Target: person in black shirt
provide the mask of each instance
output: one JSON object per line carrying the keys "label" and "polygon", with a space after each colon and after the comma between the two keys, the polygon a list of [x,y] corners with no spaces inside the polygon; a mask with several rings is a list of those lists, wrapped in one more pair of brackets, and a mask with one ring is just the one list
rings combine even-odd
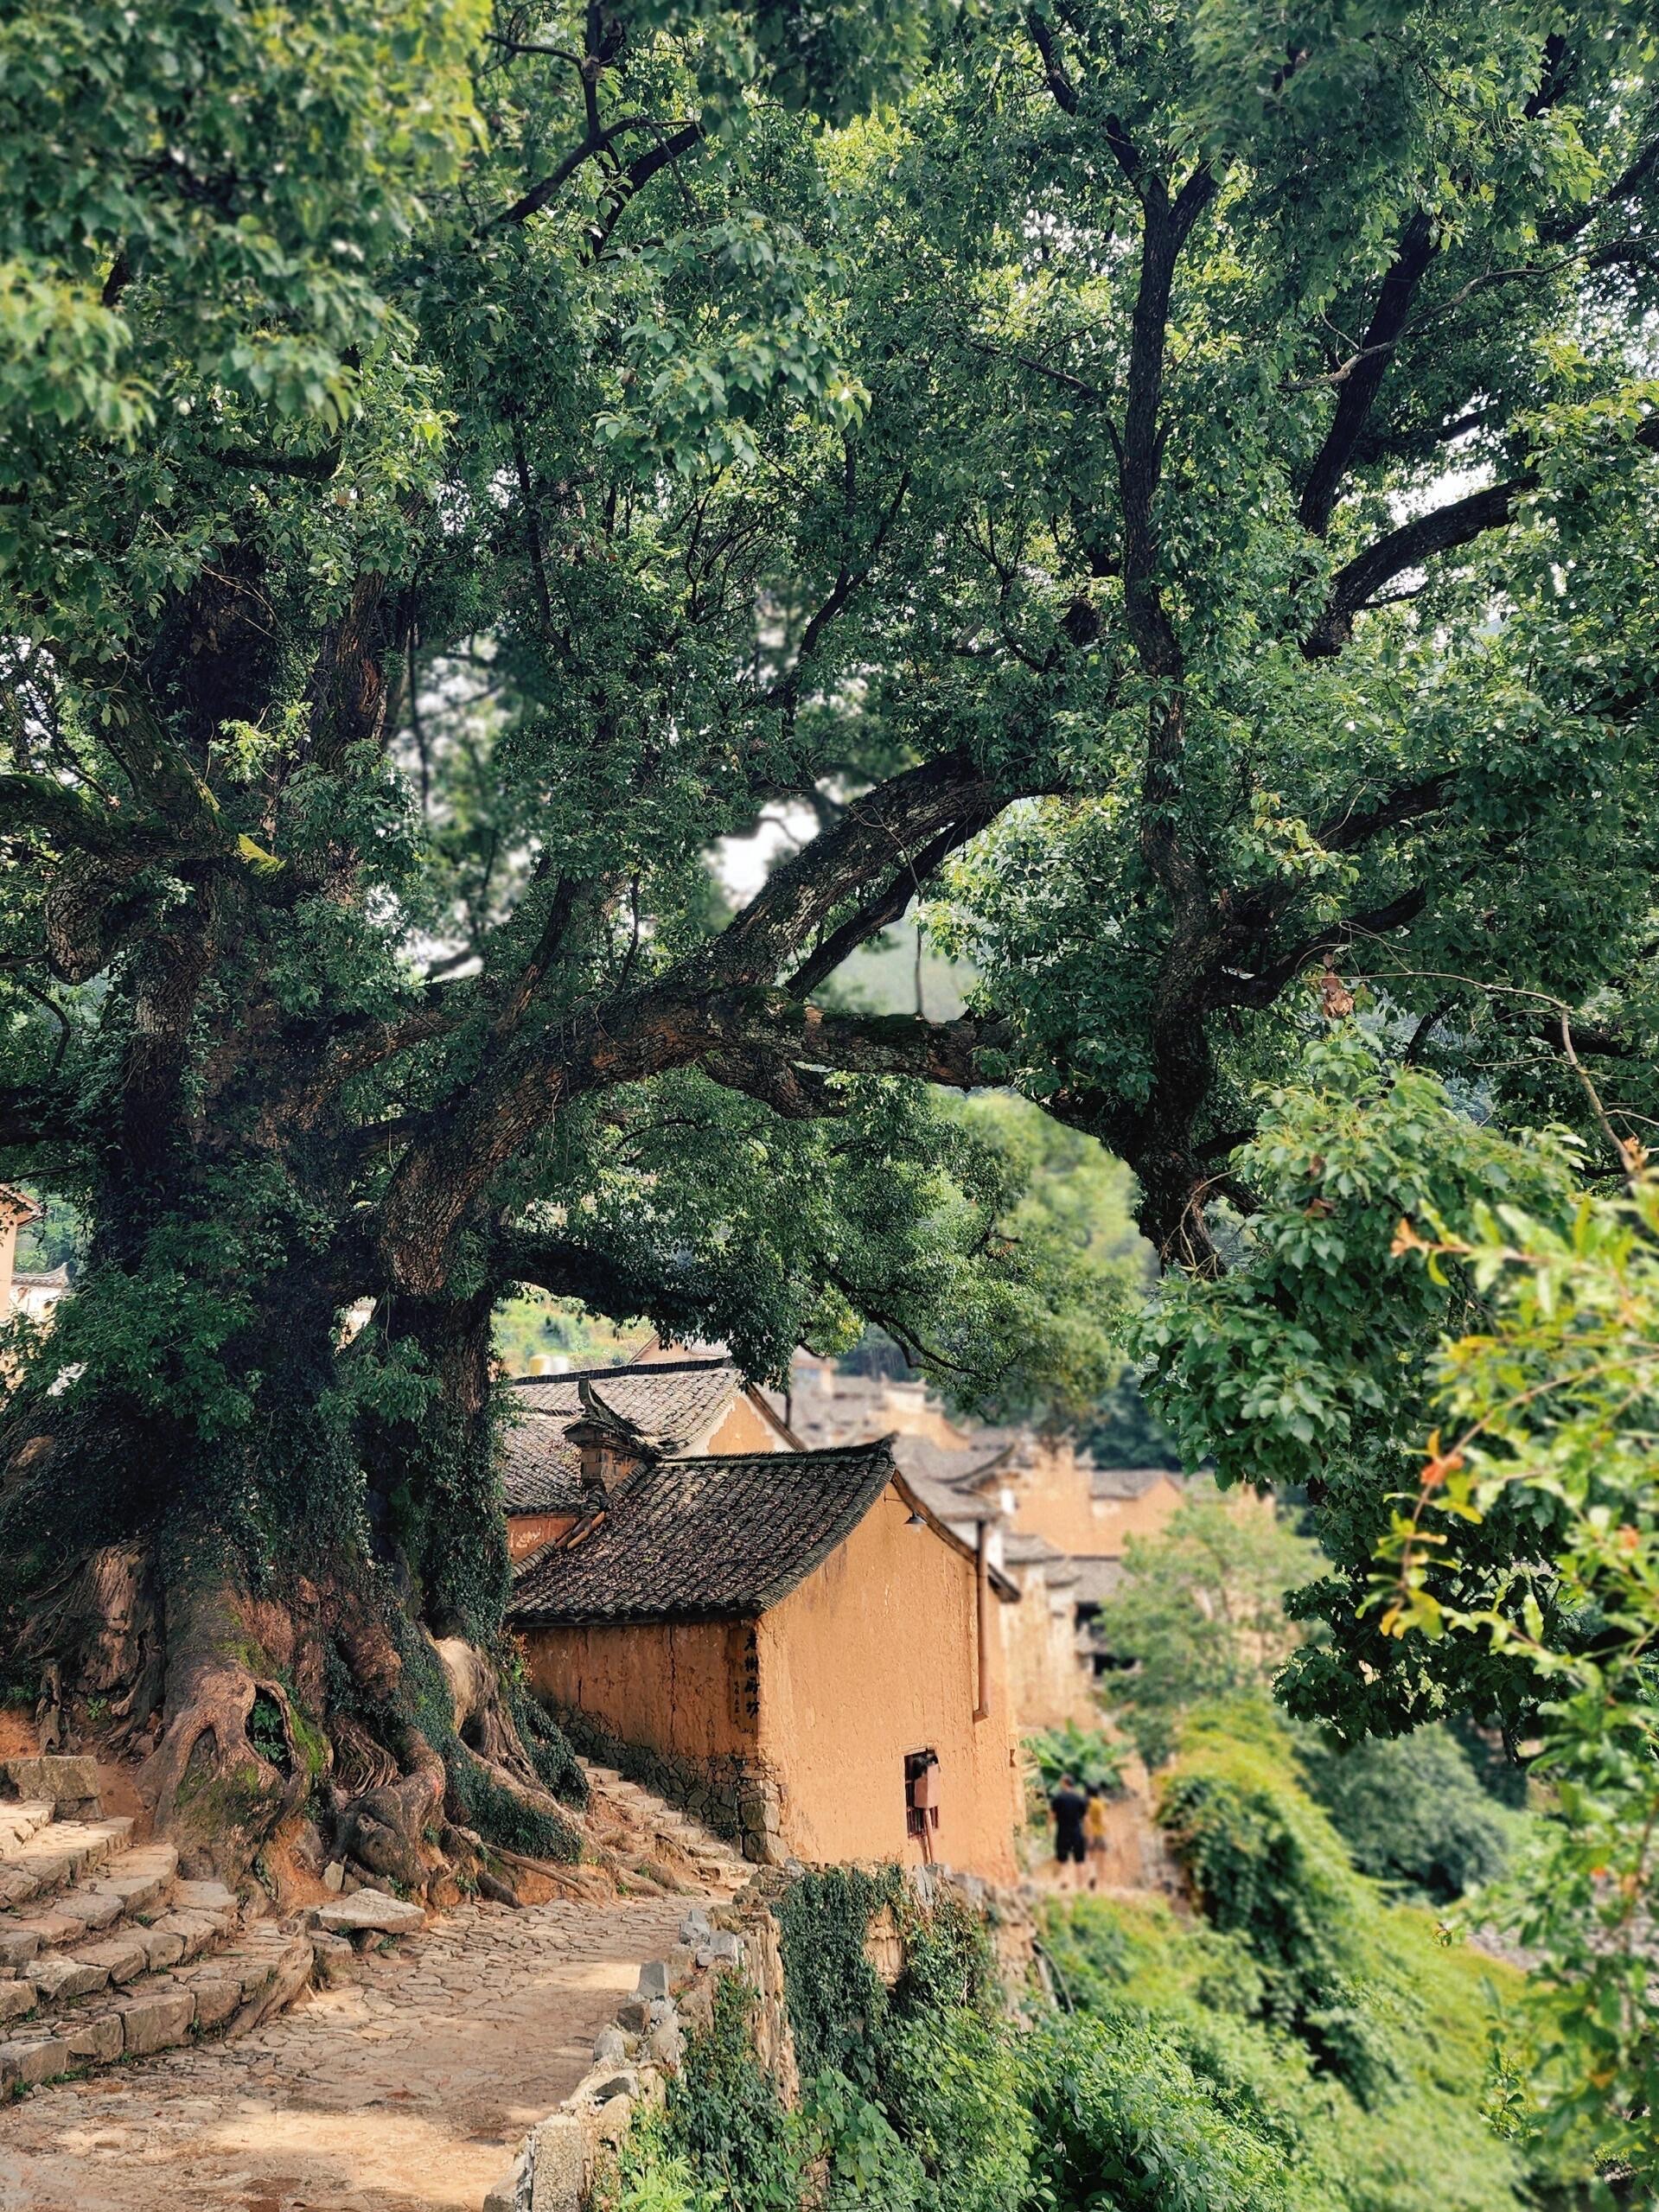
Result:
{"label": "person in black shirt", "polygon": [[1049,1801],[1055,1829],[1055,1851],[1062,1884],[1069,1881],[1065,1870],[1071,1864],[1081,1871],[1069,1878],[1071,1887],[1079,1884],[1087,1855],[1083,1825],[1088,1801],[1070,1775],[1062,1777],[1058,1788]]}

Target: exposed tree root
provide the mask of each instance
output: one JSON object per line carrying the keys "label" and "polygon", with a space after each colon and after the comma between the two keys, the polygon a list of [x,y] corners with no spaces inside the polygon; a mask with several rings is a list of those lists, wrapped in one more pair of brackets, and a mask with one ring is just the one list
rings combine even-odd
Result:
{"label": "exposed tree root", "polygon": [[339,1807],[336,1815],[336,1849],[371,1873],[393,1880],[407,1890],[424,1891],[444,1867],[438,1820],[447,1779],[442,1760],[422,1738],[414,1752],[414,1769],[395,1782],[353,1797]]}
{"label": "exposed tree root", "polygon": [[[139,1761],[135,1782],[190,1873],[236,1880],[266,1844],[312,1819],[329,1854],[417,1895],[459,1881],[514,1902],[513,1872],[495,1855],[502,1845],[529,1843],[514,1858],[569,1857],[574,1843],[567,1811],[542,1783],[495,1664],[473,1643],[451,1636],[432,1646],[450,1693],[450,1712],[411,1697],[395,1638],[361,1591],[298,1583],[281,1599],[248,1597],[228,1575],[163,1578],[152,1549],[132,1545],[93,1552],[36,1601],[22,1650],[41,1667],[43,1731],[57,1748],[94,1748],[104,1756]],[[339,1699],[343,1667],[351,1702]]]}
{"label": "exposed tree root", "polygon": [[19,1641],[19,1656],[41,1665],[41,1702],[37,1716],[44,1744],[60,1743],[69,1724],[65,1699],[98,1699],[112,1722],[118,1743],[141,1738],[161,1704],[164,1675],[163,1641],[153,1561],[147,1547],[131,1545],[103,1548],[82,1561],[41,1595]]}
{"label": "exposed tree root", "polygon": [[[163,1736],[137,1776],[139,1789],[154,1807],[157,1827],[177,1841],[187,1871],[239,1876],[262,1845],[305,1801],[327,1746],[307,1756],[314,1739],[299,1727],[288,1690],[269,1668],[233,1592],[221,1585],[206,1593],[181,1595],[168,1606],[168,1645]],[[257,1744],[251,1726],[258,1707],[265,1724]]]}
{"label": "exposed tree root", "polygon": [[485,1654],[460,1637],[440,1640],[435,1646],[449,1680],[453,1699],[455,1733],[466,1750],[481,1764],[492,1785],[518,1807],[527,1831],[567,1832],[569,1814],[543,1783],[507,1702],[500,1672]]}

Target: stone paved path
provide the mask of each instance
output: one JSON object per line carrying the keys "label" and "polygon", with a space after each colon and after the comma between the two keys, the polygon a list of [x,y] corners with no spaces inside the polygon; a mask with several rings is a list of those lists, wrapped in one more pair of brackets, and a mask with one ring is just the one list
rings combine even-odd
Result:
{"label": "stone paved path", "polygon": [[475,2212],[520,2133],[571,2090],[589,2066],[591,2042],[635,1983],[639,1964],[669,1949],[692,1896],[598,1904],[563,1902],[516,1910],[482,1903],[464,1907],[392,1954],[366,1962],[362,1984],[313,1996],[240,2043],[175,2052],[85,2081],[39,2090],[0,2113],[0,2212]]}

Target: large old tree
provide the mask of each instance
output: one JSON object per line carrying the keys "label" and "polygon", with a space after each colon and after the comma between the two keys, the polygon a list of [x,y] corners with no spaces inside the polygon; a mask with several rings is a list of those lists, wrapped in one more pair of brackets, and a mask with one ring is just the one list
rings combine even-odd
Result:
{"label": "large old tree", "polygon": [[[1556,1084],[1559,1032],[1495,984],[1604,1004],[1586,1049],[1633,1049],[1651,851],[1650,594],[1628,550],[1649,511],[1656,429],[1640,381],[1658,141],[1643,48],[1616,9],[1452,8],[1073,7],[931,26],[919,15],[332,5],[297,10],[24,6],[0,33],[0,532],[6,668],[0,812],[0,1171],[73,1200],[90,1236],[78,1291],[48,1342],[19,1348],[0,1494],[7,1674],[140,1750],[163,1818],[233,1854],[314,1794],[366,1862],[418,1881],[464,1825],[549,1841],[558,1747],[524,1737],[494,1672],[506,1578],[489,1465],[489,1312],[514,1283],[731,1340],[760,1372],[804,1332],[875,1317],[940,1360],[1041,1358],[1036,1256],[999,1233],[1006,1169],[927,1088],[1011,1080],[1130,1162],[1146,1233],[1171,1263],[1212,1271],[1253,1086],[1291,1054],[1362,968],[1400,1055],[1452,1055],[1496,1099]],[[837,972],[922,893],[979,969],[979,1002],[950,1022],[860,1013]],[[776,806],[817,830],[733,913],[706,856]]]}

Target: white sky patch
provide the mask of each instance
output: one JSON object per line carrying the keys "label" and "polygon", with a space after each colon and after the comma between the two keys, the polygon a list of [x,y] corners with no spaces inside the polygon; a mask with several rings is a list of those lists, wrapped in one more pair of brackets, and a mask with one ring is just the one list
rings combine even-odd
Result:
{"label": "white sky patch", "polygon": [[769,810],[757,830],[748,837],[718,839],[713,848],[715,873],[730,898],[741,906],[759,890],[779,856],[799,848],[816,835],[820,825],[813,809],[802,804],[792,804]]}

